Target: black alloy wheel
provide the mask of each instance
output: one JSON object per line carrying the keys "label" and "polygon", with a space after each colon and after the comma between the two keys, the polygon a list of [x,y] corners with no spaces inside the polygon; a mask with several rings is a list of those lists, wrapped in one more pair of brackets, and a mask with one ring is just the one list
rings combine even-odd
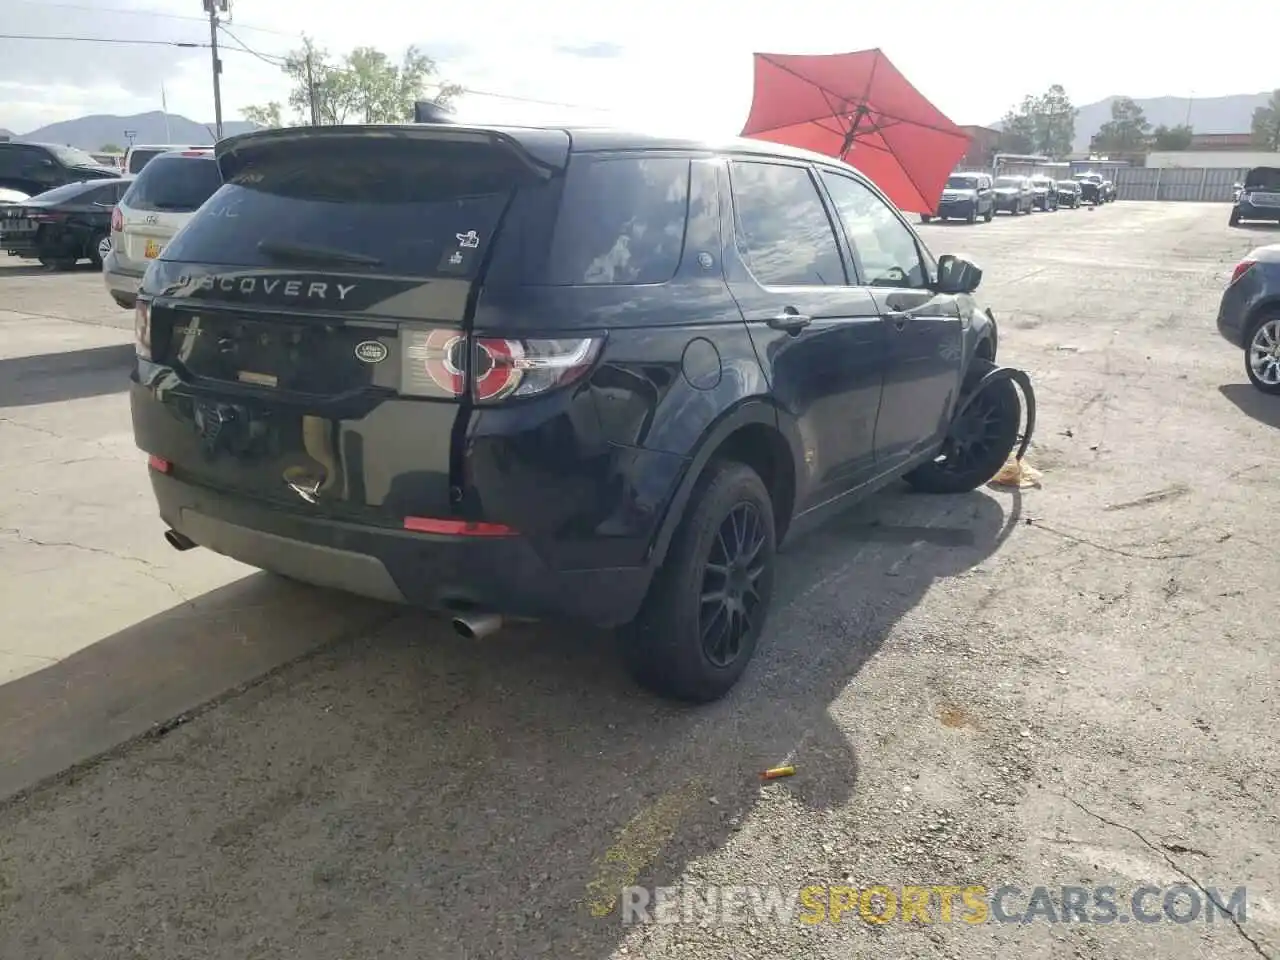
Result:
{"label": "black alloy wheel", "polygon": [[729,667],[741,653],[744,639],[751,634],[763,601],[758,585],[765,570],[762,552],[766,540],[764,522],[757,507],[748,500],[735,506],[721,524],[704,567],[699,622],[702,650],[710,663],[719,668]]}

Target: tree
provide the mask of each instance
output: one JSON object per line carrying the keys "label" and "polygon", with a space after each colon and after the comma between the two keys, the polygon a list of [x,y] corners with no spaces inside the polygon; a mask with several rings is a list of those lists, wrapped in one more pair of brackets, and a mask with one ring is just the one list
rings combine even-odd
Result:
{"label": "tree", "polygon": [[[464,91],[461,86],[437,80],[437,64],[411,45],[399,63],[394,63],[388,55],[372,47],[357,48],[338,61],[305,36],[303,46],[286,56],[282,69],[292,84],[288,104],[299,122],[332,125],[348,122],[405,122],[413,120],[415,100],[430,100],[445,106]],[[277,102],[244,110],[245,118],[272,127],[280,124],[282,107]]]}
{"label": "tree", "polygon": [[242,110],[242,115],[244,119],[261,127],[274,128],[285,126],[282,117],[282,105],[277,101],[272,101],[264,105],[247,107]]}
{"label": "tree", "polygon": [[1252,134],[1255,145],[1267,150],[1280,151],[1280,89],[1276,89],[1272,94],[1267,105],[1255,109],[1252,118]]}
{"label": "tree", "polygon": [[1167,151],[1184,151],[1190,149],[1194,130],[1188,125],[1183,124],[1171,127],[1164,125],[1156,127],[1152,135],[1152,145],[1156,150]]}
{"label": "tree", "polygon": [[1093,139],[1091,146],[1094,151],[1120,153],[1141,151],[1146,147],[1150,125],[1141,107],[1130,97],[1118,97],[1111,103],[1111,120],[1104,123]]}
{"label": "tree", "polygon": [[1070,152],[1075,134],[1075,120],[1078,112],[1061,85],[1053,84],[1045,93],[1038,96],[1026,95],[1020,106],[1009,111],[1002,120],[999,148],[1002,152],[1019,153],[1034,153],[1056,157],[1064,156]]}
{"label": "tree", "polygon": [[100,147],[98,152],[103,153],[121,153],[125,152],[122,147],[114,143],[106,143]]}

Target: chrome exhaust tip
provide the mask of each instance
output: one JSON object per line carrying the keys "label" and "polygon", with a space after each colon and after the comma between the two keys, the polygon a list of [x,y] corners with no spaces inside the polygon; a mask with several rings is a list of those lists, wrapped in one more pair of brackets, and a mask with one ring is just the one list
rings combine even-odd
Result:
{"label": "chrome exhaust tip", "polygon": [[172,529],[165,531],[164,536],[165,540],[176,550],[181,551],[187,551],[199,545],[184,535]]}
{"label": "chrome exhaust tip", "polygon": [[467,639],[478,640],[490,635],[500,629],[503,625],[503,618],[496,614],[458,614],[452,620],[452,626],[459,635]]}

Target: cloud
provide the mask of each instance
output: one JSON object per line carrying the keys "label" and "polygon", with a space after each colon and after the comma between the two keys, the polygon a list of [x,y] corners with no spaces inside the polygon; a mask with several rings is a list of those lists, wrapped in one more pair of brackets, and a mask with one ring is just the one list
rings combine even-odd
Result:
{"label": "cloud", "polygon": [[622,45],[607,41],[598,41],[584,44],[562,44],[555,47],[556,52],[566,55],[588,59],[610,59],[617,58],[623,55],[625,49]]}

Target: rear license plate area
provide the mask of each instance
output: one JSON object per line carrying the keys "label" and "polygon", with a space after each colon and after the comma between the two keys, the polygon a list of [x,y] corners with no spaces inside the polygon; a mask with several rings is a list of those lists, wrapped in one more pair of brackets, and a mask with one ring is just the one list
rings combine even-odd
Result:
{"label": "rear license plate area", "polygon": [[265,319],[251,316],[179,311],[174,313],[167,351],[171,362],[192,377],[315,396],[330,396],[370,386],[373,366],[358,359],[355,348],[369,333],[341,323],[318,320]]}

